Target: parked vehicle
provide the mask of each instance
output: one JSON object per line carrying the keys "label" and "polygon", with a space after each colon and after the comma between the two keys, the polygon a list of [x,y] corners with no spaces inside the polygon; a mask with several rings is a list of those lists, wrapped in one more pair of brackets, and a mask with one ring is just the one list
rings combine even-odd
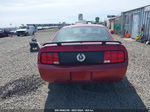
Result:
{"label": "parked vehicle", "polygon": [[106,27],[101,25],[94,25],[90,24],[92,25],[75,25],[63,27],[54,37],[53,42],[49,43],[45,43],[38,53],[38,68],[42,79],[49,82],[87,82],[99,81],[97,82],[106,81],[112,81],[110,82],[117,81],[121,81],[125,76],[127,70],[128,62],[128,54],[126,48],[118,41],[114,41],[113,38]]}
{"label": "parked vehicle", "polygon": [[43,27],[39,26],[38,25],[37,30],[43,30]]}
{"label": "parked vehicle", "polygon": [[16,35],[16,33],[17,35],[16,30],[11,30],[10,33],[12,35]]}
{"label": "parked vehicle", "polygon": [[20,26],[22,27],[18,27],[20,28],[16,30],[17,37],[18,36],[27,36],[34,35],[35,31],[36,33],[36,28],[33,26]]}
{"label": "parked vehicle", "polygon": [[8,30],[4,29],[0,29],[0,37],[8,37],[8,36],[10,32]]}

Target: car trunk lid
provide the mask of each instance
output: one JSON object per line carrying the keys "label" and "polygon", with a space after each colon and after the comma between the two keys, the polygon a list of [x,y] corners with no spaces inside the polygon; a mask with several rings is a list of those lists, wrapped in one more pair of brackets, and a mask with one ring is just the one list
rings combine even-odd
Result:
{"label": "car trunk lid", "polygon": [[[46,45],[42,48],[41,49],[39,53],[39,64],[41,61],[41,54],[44,53],[57,53],[57,57],[60,59],[57,59],[57,64],[64,65],[85,65],[96,64],[111,63],[118,61],[116,60],[120,60],[119,57],[119,56],[125,60],[121,61],[123,60],[119,61],[122,62],[127,61],[127,52],[124,46],[119,42],[111,41],[113,42],[102,43],[104,42],[82,42],[58,43],[44,44]],[[112,51],[114,52],[109,52]],[[48,56],[47,54],[46,56]],[[45,56],[44,58],[46,58]],[[118,57],[115,57],[116,56]],[[109,59],[110,58],[112,59]]]}

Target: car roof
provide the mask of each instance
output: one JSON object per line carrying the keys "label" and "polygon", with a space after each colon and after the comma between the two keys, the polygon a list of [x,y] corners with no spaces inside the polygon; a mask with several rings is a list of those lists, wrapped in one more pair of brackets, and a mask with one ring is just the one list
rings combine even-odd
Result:
{"label": "car roof", "polygon": [[71,25],[62,27],[64,28],[68,28],[81,27],[87,27],[85,26],[90,27],[100,27],[107,28],[103,25],[93,24],[78,24],[76,25]]}

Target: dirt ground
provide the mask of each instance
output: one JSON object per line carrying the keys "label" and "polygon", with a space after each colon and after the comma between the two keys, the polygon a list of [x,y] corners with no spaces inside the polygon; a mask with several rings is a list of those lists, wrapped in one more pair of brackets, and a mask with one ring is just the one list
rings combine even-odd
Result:
{"label": "dirt ground", "polygon": [[[4,109],[8,110],[11,109],[15,109],[19,111],[19,109],[23,109],[28,112],[30,108],[36,111],[43,111],[47,109],[94,109],[111,110],[109,109],[116,110],[135,110],[144,111],[150,107],[150,45],[146,45],[135,41],[131,39],[127,39],[121,38],[117,35],[113,35],[115,39],[122,42],[126,47],[128,51],[129,55],[129,64],[127,73],[127,77],[122,81],[117,83],[91,83],[79,84],[81,83],[75,84],[54,84],[56,83],[49,84],[41,79],[38,70],[36,66],[37,58],[37,53],[30,53],[29,48],[29,43],[32,37],[31,36],[25,37],[12,37],[0,38],[0,109]],[[41,44],[46,42],[50,42],[51,39],[57,30],[50,30],[46,31],[42,31],[35,34],[37,39]]]}

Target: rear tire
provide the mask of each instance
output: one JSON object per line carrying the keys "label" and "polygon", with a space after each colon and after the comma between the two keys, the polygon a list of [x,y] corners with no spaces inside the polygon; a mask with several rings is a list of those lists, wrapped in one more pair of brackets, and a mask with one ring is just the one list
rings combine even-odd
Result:
{"label": "rear tire", "polygon": [[33,50],[34,49],[30,48],[30,52],[33,52]]}
{"label": "rear tire", "polygon": [[29,36],[29,33],[26,33],[25,36]]}

